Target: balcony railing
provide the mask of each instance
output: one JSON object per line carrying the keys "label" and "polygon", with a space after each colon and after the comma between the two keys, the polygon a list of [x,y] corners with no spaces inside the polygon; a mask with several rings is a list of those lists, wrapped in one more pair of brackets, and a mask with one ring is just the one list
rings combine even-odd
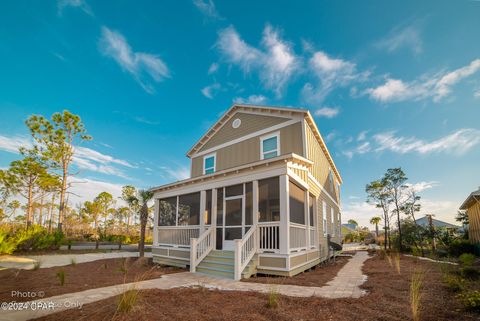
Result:
{"label": "balcony railing", "polygon": [[280,231],[279,227],[281,222],[269,222],[267,223],[258,223],[259,237],[258,235],[259,243],[259,250],[262,252],[278,252],[280,248]]}
{"label": "balcony railing", "polygon": [[290,223],[290,229],[289,227],[290,235],[290,251],[300,250],[301,249],[305,249],[307,246],[307,228],[305,225],[301,225],[293,223]]}

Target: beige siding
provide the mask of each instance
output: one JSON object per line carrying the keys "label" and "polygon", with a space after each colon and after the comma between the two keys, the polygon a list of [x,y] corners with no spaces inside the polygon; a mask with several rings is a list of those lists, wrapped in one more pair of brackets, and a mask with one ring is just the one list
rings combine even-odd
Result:
{"label": "beige siding", "polygon": [[467,210],[467,212],[469,220],[469,237],[471,242],[474,243],[480,243],[480,202],[477,201],[473,204]]}
{"label": "beige siding", "polygon": [[[219,131],[214,134],[200,150],[203,151],[227,142],[247,135],[255,132],[290,120],[290,118],[277,117],[264,115],[252,114],[238,112],[226,123],[223,126]],[[237,128],[232,128],[232,122],[237,118],[241,120],[241,125]]]}
{"label": "beige siding", "polygon": [[[332,237],[331,239],[333,242],[340,243],[341,241],[341,237],[339,234],[341,231],[340,225],[342,224],[338,220],[339,207],[322,191],[319,196],[317,202],[317,225],[319,233],[319,238],[321,245],[327,247],[326,238],[323,233],[323,202],[327,203],[326,204],[326,209],[327,231]],[[332,207],[334,210],[333,226],[332,224],[331,215],[331,211]],[[333,232],[333,227],[336,227],[334,234]],[[335,236],[332,235],[335,234]]]}
{"label": "beige siding", "polygon": [[336,184],[337,180],[333,173],[333,185],[330,184],[329,179],[329,175],[330,165],[325,154],[311,129],[307,123],[306,125],[307,154],[307,158],[314,162],[311,169],[311,173],[315,178],[333,198],[337,200],[337,204],[339,201],[339,197]]}
{"label": "beige siding", "polygon": [[291,167],[290,170],[294,173],[301,179],[305,182],[307,183],[308,181],[308,172],[307,170],[303,170],[298,168]]}
{"label": "beige siding", "polygon": [[[260,160],[260,135],[240,142],[232,145],[221,148],[216,151],[216,171],[218,171],[239,166],[258,161]],[[284,127],[278,130],[280,133],[280,150],[281,154],[295,153],[299,155],[303,156],[302,133],[302,127],[300,122]],[[203,156],[192,158],[192,171],[191,176],[195,177],[203,175]]]}
{"label": "beige siding", "polygon": [[287,266],[286,258],[285,258],[265,257],[261,256],[259,258],[259,265],[263,267],[283,268],[286,268]]}

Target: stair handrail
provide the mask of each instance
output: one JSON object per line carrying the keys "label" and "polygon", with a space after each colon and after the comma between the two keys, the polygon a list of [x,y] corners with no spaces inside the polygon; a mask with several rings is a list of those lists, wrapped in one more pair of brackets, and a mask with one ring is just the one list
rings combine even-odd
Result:
{"label": "stair handrail", "polygon": [[234,272],[234,280],[240,280],[242,272],[256,253],[258,248],[258,238],[257,223],[250,228],[250,229],[243,237],[242,239],[235,239],[235,249]]}
{"label": "stair handrail", "polygon": [[211,225],[197,238],[191,238],[190,255],[190,272],[195,272],[198,265],[213,249],[214,245],[214,240],[215,235],[214,234],[215,230]]}

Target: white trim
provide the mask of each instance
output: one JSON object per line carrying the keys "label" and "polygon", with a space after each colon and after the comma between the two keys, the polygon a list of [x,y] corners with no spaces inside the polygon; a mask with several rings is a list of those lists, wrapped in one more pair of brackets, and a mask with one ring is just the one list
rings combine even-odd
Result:
{"label": "white trim", "polygon": [[335,223],[334,225],[335,217],[335,211],[333,207],[331,207],[330,219],[330,223],[332,227],[331,230],[332,228],[332,237],[335,237]]}
{"label": "white trim", "polygon": [[280,123],[280,124],[260,130],[227,142],[213,147],[208,149],[191,155],[190,158],[194,158],[200,156],[213,152],[225,147],[230,146],[248,139],[267,134],[273,131],[276,131],[282,128],[292,125],[302,121],[297,119],[293,119],[288,121]]}
{"label": "white trim", "polygon": [[302,139],[303,145],[302,143],[303,152],[303,156],[306,158],[308,158],[307,152],[307,148],[306,133],[305,119],[303,117],[302,122]]}
{"label": "white trim", "polygon": [[300,185],[303,189],[308,190],[309,188],[309,187],[308,183],[304,181],[304,180],[291,170],[289,169],[287,169],[287,175],[294,180],[296,184]]}
{"label": "white trim", "polygon": [[327,210],[327,205],[325,201],[323,199],[322,201],[322,225],[323,233],[324,237],[327,236],[328,232],[327,218],[326,214]]}
{"label": "white trim", "polygon": [[[278,130],[277,132],[271,133],[260,137],[260,159],[263,160],[265,159],[264,155],[267,154],[271,153],[276,152],[276,155],[274,157],[270,157],[268,158],[273,158],[278,156],[281,154],[280,147],[280,133]],[[276,148],[265,153],[263,149],[264,145],[264,141],[275,137],[276,139]]]}
{"label": "white trim", "polygon": [[[203,159],[203,175],[206,175],[206,171],[205,164],[207,159],[212,157],[214,158],[213,167],[213,172],[214,174],[216,171],[216,152],[209,154],[204,156]],[[211,169],[211,167],[207,168],[210,169]],[[212,173],[208,173],[208,174],[212,174]]]}
{"label": "white trim", "polygon": [[339,209],[340,211],[341,207],[330,194],[316,179],[310,172],[308,172],[308,176],[315,184],[316,185],[324,192],[327,196]]}

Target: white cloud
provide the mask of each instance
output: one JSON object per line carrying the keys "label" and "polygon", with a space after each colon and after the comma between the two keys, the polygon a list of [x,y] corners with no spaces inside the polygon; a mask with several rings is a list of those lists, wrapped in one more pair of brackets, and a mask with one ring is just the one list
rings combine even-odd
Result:
{"label": "white cloud", "polygon": [[80,9],[85,13],[93,17],[93,13],[89,5],[83,0],[59,0],[57,3],[57,12],[59,16],[63,16],[63,11],[68,7],[76,8]]}
{"label": "white cloud", "polygon": [[480,98],[480,89],[477,89],[474,93],[474,97],[476,98]]}
{"label": "white cloud", "polygon": [[102,27],[102,36],[100,40],[100,49],[103,54],[112,58],[120,65],[122,69],[130,73],[134,78],[142,87],[145,91],[151,94],[155,92],[154,87],[145,78],[158,82],[171,76],[168,68],[164,61],[156,55],[147,53],[133,51],[126,39],[123,35],[106,27]]}
{"label": "white cloud", "polygon": [[360,226],[365,226],[372,229],[372,225],[369,222],[372,217],[378,216],[382,217],[382,211],[374,206],[366,202],[352,201],[353,202],[346,203],[343,208],[342,213],[342,224],[346,224],[349,219],[353,219],[358,222]]}
{"label": "white cloud", "polygon": [[160,169],[164,171],[166,173],[171,177],[177,180],[182,180],[186,179],[190,177],[190,171],[188,167],[180,165],[175,167],[161,166]]}
{"label": "white cloud", "polygon": [[332,118],[338,115],[340,111],[341,110],[337,107],[333,108],[329,107],[322,107],[314,112],[315,116],[328,118]]}
{"label": "white cloud", "polygon": [[439,182],[435,181],[431,181],[425,182],[427,181],[421,181],[423,182],[411,183],[406,183],[405,185],[409,187],[412,187],[415,192],[419,193],[425,190],[433,188],[439,185]]}
{"label": "white cloud", "polygon": [[370,150],[371,152],[371,146],[370,142],[366,141],[364,141],[354,148],[355,149],[347,150],[343,151],[343,154],[349,158],[351,158],[356,154],[364,154],[369,152]]}
{"label": "white cloud", "polygon": [[74,177],[69,180],[69,183],[71,186],[70,190],[69,203],[73,205],[82,202],[82,203],[88,200],[92,200],[99,194],[104,191],[110,193],[117,200],[121,196],[122,188],[122,184],[116,184],[108,182],[85,178],[78,178]]}
{"label": "white cloud", "polygon": [[234,98],[234,103],[244,104],[251,105],[261,105],[266,103],[267,102],[267,98],[265,96],[261,95],[251,95],[246,98],[238,97]]}
{"label": "white cloud", "polygon": [[468,151],[476,145],[480,143],[480,130],[474,129],[460,129],[453,133],[430,142],[412,137],[395,136],[395,132],[385,132],[374,135],[373,138],[377,146],[375,150],[378,151],[390,150],[390,151],[402,154],[413,152],[416,152],[420,154],[426,154],[440,152],[451,153],[461,155]]}
{"label": "white cloud", "polygon": [[292,45],[280,38],[279,31],[268,25],[264,29],[262,40],[263,51],[248,44],[242,39],[237,31],[231,26],[219,32],[217,47],[225,60],[230,63],[237,65],[246,73],[257,71],[262,82],[266,88],[274,91],[280,97],[282,92],[294,74],[300,67],[300,60],[294,53]]}
{"label": "white cloud", "polygon": [[361,132],[360,132],[358,136],[357,137],[357,141],[363,141],[365,140],[367,136],[368,130],[366,130]]}
{"label": "white cloud", "polygon": [[420,31],[420,26],[416,23],[403,28],[395,28],[391,31],[387,37],[381,40],[377,43],[377,47],[385,49],[389,52],[397,51],[403,48],[407,48],[411,50],[414,54],[418,54],[422,53],[423,49],[423,44]]}
{"label": "white cloud", "polygon": [[[83,169],[101,173],[111,175],[127,178],[123,171],[115,166],[116,165],[131,168],[136,168],[136,166],[125,160],[115,158],[109,155],[104,154],[89,148],[83,147],[76,147],[73,159],[74,165],[81,169]],[[0,150],[17,154],[19,153],[18,148],[23,147],[29,148],[33,145],[30,137],[22,136],[11,136],[11,137],[0,135]]]}
{"label": "white cloud", "polygon": [[217,10],[213,1],[211,0],[193,0],[193,4],[196,6],[199,11],[207,17],[212,19],[216,19],[220,20],[223,19],[219,14]]}
{"label": "white cloud", "polygon": [[384,84],[377,87],[367,89],[366,92],[372,99],[382,102],[397,102],[411,100],[415,101],[430,98],[437,102],[451,94],[452,87],[464,79],[480,71],[480,58],[472,61],[469,65],[459,68],[450,72],[440,72],[432,76],[427,75],[423,75],[417,79],[411,82],[405,82],[399,79],[387,78]]}
{"label": "white cloud", "polygon": [[212,63],[209,67],[208,71],[208,75],[214,74],[218,71],[219,67],[218,63]]}
{"label": "white cloud", "polygon": [[310,103],[315,103],[322,102],[327,95],[333,90],[338,87],[344,86],[354,81],[362,81],[368,78],[369,72],[358,73],[357,70],[356,64],[349,61],[338,58],[334,58],[330,56],[325,52],[317,50],[309,60],[309,66],[319,80],[319,84],[315,85],[308,83],[305,84],[302,90],[302,95],[305,100]]}
{"label": "white cloud", "polygon": [[221,85],[218,83],[214,83],[214,84],[204,87],[201,91],[202,94],[206,97],[210,99],[213,99],[216,94],[220,89],[221,91]]}

